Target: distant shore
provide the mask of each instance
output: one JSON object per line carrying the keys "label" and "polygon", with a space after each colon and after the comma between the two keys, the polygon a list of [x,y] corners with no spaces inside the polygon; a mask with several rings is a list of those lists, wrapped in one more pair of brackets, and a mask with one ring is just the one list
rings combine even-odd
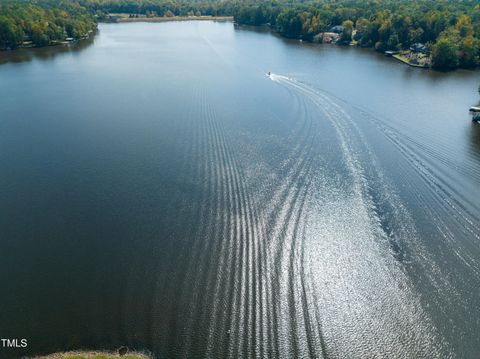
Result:
{"label": "distant shore", "polygon": [[115,15],[111,14],[109,18],[105,20],[111,22],[121,23],[130,22],[157,22],[180,21],[233,21],[233,16],[175,16],[169,17],[165,16],[161,17],[158,16],[154,17],[144,17],[146,16],[138,17],[129,17],[128,14],[121,14]]}

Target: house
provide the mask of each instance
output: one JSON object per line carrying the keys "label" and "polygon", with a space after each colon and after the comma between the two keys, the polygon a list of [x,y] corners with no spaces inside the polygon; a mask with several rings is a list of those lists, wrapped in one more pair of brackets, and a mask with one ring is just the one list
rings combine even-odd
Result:
{"label": "house", "polygon": [[410,50],[415,53],[426,53],[427,51],[427,49],[425,45],[421,43],[415,43],[410,46]]}
{"label": "house", "polygon": [[334,32],[326,32],[322,33],[322,42],[325,43],[335,43],[337,42],[339,38],[339,34],[338,34]]}
{"label": "house", "polygon": [[337,26],[333,26],[330,30],[330,32],[331,32],[339,34],[343,33],[344,27],[340,25],[335,25]]}

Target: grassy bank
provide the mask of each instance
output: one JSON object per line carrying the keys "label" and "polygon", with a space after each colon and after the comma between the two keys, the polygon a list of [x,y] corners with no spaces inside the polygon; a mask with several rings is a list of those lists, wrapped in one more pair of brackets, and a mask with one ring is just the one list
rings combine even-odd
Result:
{"label": "grassy bank", "polygon": [[407,58],[399,54],[395,54],[394,53],[393,58],[406,64],[413,67],[423,68],[427,68],[430,66],[423,64],[417,64],[410,62],[411,61]]}
{"label": "grassy bank", "polygon": [[76,351],[72,352],[56,353],[44,356],[39,356],[30,359],[112,359],[116,358],[129,359],[151,359],[150,357],[144,354],[138,353],[128,353],[122,356],[117,353],[102,352],[92,351]]}

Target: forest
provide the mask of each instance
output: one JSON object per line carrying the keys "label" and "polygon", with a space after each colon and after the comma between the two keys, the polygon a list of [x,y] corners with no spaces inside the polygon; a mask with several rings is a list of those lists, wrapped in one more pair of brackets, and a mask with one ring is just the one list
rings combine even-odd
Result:
{"label": "forest", "polygon": [[336,26],[341,29],[339,44],[349,44],[353,41],[357,46],[370,47],[382,52],[388,50],[399,51],[408,49],[415,44],[422,44],[431,55],[433,67],[445,69],[461,67],[470,68],[479,65],[480,35],[480,6],[478,1],[417,0],[405,1],[390,0],[356,1],[349,0],[345,1],[326,1],[296,2],[278,1],[258,3],[254,2],[241,4],[235,7],[235,19],[237,23],[251,25],[269,25],[285,37],[298,38],[312,42],[317,34],[328,31]]}
{"label": "forest", "polygon": [[36,1],[18,0],[0,0],[0,49],[14,49],[20,46],[25,45],[44,46],[64,41],[68,38],[75,39],[79,39],[86,36],[96,28],[96,20],[93,14],[77,2],[69,1],[41,0]]}
{"label": "forest", "polygon": [[112,13],[145,14],[153,14],[157,16],[164,16],[167,12],[171,12],[174,16],[202,15],[221,16],[233,16],[235,9],[244,5],[240,2],[227,0],[180,0],[176,1],[168,0],[79,0],[80,4],[88,9],[99,17]]}
{"label": "forest", "polygon": [[444,69],[477,67],[480,63],[480,1],[426,0],[367,0],[363,1],[345,0],[307,0],[303,1],[281,0],[262,1],[242,0],[67,0],[60,1],[47,0],[0,0],[0,49],[20,47],[26,40],[38,46],[46,45],[69,37],[77,39],[94,29],[96,22],[113,13],[144,14],[163,16],[167,13],[179,16],[197,15],[234,16],[235,22],[240,25],[268,26],[283,36],[308,41],[318,41],[318,35],[329,31],[333,28],[340,29],[338,44],[352,44],[364,47],[370,47],[381,52],[389,50],[398,51],[408,49],[415,44],[421,44],[431,58],[433,67]]}

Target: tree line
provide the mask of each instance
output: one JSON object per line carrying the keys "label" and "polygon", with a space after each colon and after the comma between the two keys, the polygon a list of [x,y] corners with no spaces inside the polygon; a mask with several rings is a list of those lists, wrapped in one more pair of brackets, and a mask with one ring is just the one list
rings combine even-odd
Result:
{"label": "tree line", "polygon": [[320,33],[330,31],[334,26],[341,25],[340,43],[349,43],[353,41],[360,46],[373,48],[379,51],[393,50],[397,51],[409,49],[412,44],[422,43],[432,56],[433,66],[440,68],[474,67],[480,65],[480,6],[478,1],[458,0],[408,0],[404,1],[392,0],[372,0],[360,1],[346,0],[293,2],[285,0],[266,2],[246,2],[238,5],[235,9],[235,19],[237,23],[251,25],[269,25],[283,36],[311,41]]}
{"label": "tree line", "polygon": [[217,16],[234,16],[236,23],[248,25],[267,25],[284,36],[312,41],[321,33],[330,31],[336,25],[341,27],[339,43],[347,44],[353,41],[360,46],[373,48],[378,51],[395,50],[404,50],[417,43],[424,44],[433,61],[433,65],[438,68],[474,67],[480,65],[480,1],[463,0],[312,0],[96,0],[0,0],[0,48],[14,48],[22,44],[26,39],[39,46],[44,45],[70,37],[79,38],[96,26],[96,22],[113,13],[121,13],[166,16],[208,15]]}
{"label": "tree line", "polygon": [[158,16],[165,16],[169,15],[178,16],[201,15],[214,16],[232,16],[237,5],[234,1],[228,0],[224,1],[220,0],[181,0],[177,1],[173,0],[79,0],[81,4],[97,15],[101,19],[104,15],[119,13],[135,15],[136,14],[144,14],[142,15],[154,14]]}
{"label": "tree line", "polygon": [[96,21],[94,15],[79,3],[72,1],[39,0],[35,1],[17,0],[0,0],[0,49],[13,49],[25,43],[32,44],[38,46],[43,46],[62,41],[70,37],[77,40],[96,28]]}

